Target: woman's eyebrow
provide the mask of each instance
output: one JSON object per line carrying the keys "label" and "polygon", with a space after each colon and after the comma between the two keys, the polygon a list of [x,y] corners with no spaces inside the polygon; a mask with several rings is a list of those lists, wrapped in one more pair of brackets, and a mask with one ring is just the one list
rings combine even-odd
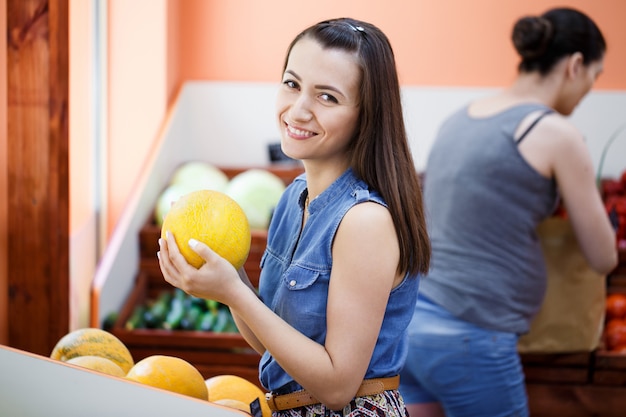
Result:
{"label": "woman's eyebrow", "polygon": [[[321,85],[315,85],[315,88],[321,90],[329,90],[335,92],[340,95],[344,97],[346,97],[344,93],[340,90],[337,88],[330,85],[325,85],[319,84]],[[286,70],[284,73],[289,74],[295,78],[297,79],[295,80],[301,81],[301,77],[296,74],[293,70]]]}

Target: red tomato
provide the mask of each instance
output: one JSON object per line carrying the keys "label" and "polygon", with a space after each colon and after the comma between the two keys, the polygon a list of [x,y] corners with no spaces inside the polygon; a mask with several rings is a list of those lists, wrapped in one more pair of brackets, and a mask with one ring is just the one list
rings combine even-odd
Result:
{"label": "red tomato", "polygon": [[606,179],[601,181],[601,190],[603,196],[607,197],[615,195],[622,194],[624,189],[621,181],[613,179]]}
{"label": "red tomato", "polygon": [[611,293],[606,298],[606,319],[609,320],[616,318],[620,318],[621,319],[626,318],[626,294],[620,293]]}
{"label": "red tomato", "polygon": [[605,343],[608,350],[612,350],[618,346],[622,345],[626,345],[626,321],[622,319],[612,319],[607,322],[605,329]]}

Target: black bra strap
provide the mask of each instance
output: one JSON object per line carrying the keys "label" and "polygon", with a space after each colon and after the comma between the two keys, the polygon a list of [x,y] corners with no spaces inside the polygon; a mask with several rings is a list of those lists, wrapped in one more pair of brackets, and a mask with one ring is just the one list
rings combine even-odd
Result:
{"label": "black bra strap", "polygon": [[515,143],[519,144],[543,117],[554,112],[552,109],[547,109],[549,110],[546,110],[536,118],[520,137],[516,139]]}

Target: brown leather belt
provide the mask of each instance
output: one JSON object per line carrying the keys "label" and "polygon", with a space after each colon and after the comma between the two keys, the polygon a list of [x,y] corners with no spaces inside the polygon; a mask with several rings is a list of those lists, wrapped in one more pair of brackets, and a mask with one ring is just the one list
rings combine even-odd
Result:
{"label": "brown leather belt", "polygon": [[[266,394],[266,400],[271,410],[275,411],[279,411],[321,403],[306,390],[302,390],[291,393],[282,395],[274,395],[271,393]],[[399,383],[399,375],[391,377],[367,379],[363,381],[355,396],[356,397],[379,394],[385,391],[398,389]]]}

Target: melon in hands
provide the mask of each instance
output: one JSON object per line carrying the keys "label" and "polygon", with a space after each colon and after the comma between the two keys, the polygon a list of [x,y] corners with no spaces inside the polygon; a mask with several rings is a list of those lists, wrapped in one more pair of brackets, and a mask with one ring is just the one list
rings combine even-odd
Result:
{"label": "melon in hands", "polygon": [[198,190],[182,196],[171,208],[164,220],[161,231],[161,237],[165,239],[166,231],[172,233],[181,253],[189,263],[198,269],[204,264],[204,260],[190,248],[188,242],[192,238],[204,243],[221,256],[227,260],[237,269],[243,266],[249,254],[251,242],[251,233],[247,218],[241,207],[231,198],[224,193],[213,190]]}

